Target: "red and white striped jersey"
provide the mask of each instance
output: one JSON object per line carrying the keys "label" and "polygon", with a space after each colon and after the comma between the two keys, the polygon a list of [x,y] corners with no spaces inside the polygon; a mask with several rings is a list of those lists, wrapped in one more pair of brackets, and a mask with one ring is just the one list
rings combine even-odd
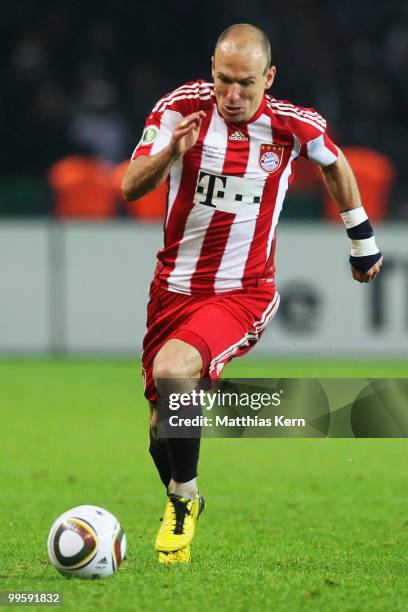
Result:
{"label": "red and white striped jersey", "polygon": [[131,157],[154,155],[168,145],[175,125],[192,112],[204,109],[206,113],[196,145],[174,164],[168,178],[168,196],[166,217],[164,221],[164,245],[157,255],[156,279],[171,291],[187,294],[215,294],[241,289],[257,283],[259,279],[274,279],[274,249],[277,224],[286,192],[293,181],[295,161],[302,154],[323,167],[337,160],[338,150],[326,133],[326,121],[313,109],[296,106],[287,101],[277,100],[266,94],[256,114],[246,123],[233,124],[223,118],[217,108],[213,84],[198,80],[184,85],[162,98],[148,116],[142,138]]}

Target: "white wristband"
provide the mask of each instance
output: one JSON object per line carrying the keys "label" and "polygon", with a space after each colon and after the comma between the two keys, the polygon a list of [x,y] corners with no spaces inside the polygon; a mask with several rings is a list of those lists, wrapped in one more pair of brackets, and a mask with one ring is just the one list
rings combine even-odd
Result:
{"label": "white wristband", "polygon": [[356,226],[360,224],[364,221],[368,219],[368,217],[365,211],[363,205],[358,207],[341,213],[341,216],[345,225],[346,229],[351,229]]}
{"label": "white wristband", "polygon": [[350,255],[356,257],[360,257],[378,254],[379,250],[376,244],[374,235],[372,237],[364,239],[357,240],[350,239]]}

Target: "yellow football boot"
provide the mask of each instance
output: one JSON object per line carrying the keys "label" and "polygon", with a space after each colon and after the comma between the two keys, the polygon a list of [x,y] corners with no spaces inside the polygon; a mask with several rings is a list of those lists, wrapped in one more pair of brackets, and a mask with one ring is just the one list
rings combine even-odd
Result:
{"label": "yellow football boot", "polygon": [[203,497],[198,492],[193,501],[173,494],[169,494],[161,525],[156,538],[155,549],[161,552],[173,553],[181,549],[189,546],[194,536],[196,524],[199,516],[205,507],[205,502]]}
{"label": "yellow football boot", "polygon": [[168,564],[186,563],[190,562],[191,558],[190,545],[180,549],[176,551],[170,552],[159,552],[159,563]]}

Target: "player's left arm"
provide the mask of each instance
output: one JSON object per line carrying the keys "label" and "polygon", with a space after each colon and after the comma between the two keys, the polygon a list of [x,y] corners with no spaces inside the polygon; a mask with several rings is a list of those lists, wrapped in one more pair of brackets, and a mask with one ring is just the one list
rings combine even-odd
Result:
{"label": "player's left arm", "polygon": [[340,214],[345,225],[350,242],[350,262],[352,275],[355,280],[362,283],[368,283],[377,276],[380,271],[383,259],[375,241],[374,232],[361,201],[357,183],[352,170],[341,150],[335,145],[328,135],[326,121],[314,108],[297,108],[291,113],[299,116],[295,126],[296,134],[301,145],[300,154],[312,161],[320,166],[324,182],[330,194],[338,204]]}
{"label": "player's left arm", "polygon": [[379,273],[383,262],[383,257],[376,244],[373,229],[364,210],[356,180],[350,165],[341,150],[336,147],[338,155],[334,163],[320,166],[324,183],[330,194],[337,203],[349,237],[351,250],[350,255],[351,272],[354,279],[362,283],[367,283],[374,279]]}

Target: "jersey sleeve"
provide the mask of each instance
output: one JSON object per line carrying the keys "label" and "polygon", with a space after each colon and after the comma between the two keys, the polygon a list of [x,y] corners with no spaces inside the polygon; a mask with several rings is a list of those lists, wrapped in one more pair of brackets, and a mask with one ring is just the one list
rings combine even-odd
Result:
{"label": "jersey sleeve", "polygon": [[207,84],[200,80],[193,82],[189,82],[166,95],[159,100],[147,118],[142,136],[140,141],[134,150],[132,156],[132,160],[140,156],[146,156],[153,155],[159,152],[169,144],[175,125],[181,121],[186,116],[200,109],[201,102],[208,87]]}
{"label": "jersey sleeve", "polygon": [[159,152],[169,144],[173,130],[176,124],[182,120],[183,115],[176,111],[166,111],[162,113],[153,111],[147,118],[141,139],[133,151],[131,159],[133,160],[140,156],[148,156],[153,155]]}
{"label": "jersey sleeve", "polygon": [[309,159],[320,166],[327,166],[332,164],[337,160],[338,154],[338,149],[327,133],[327,121],[313,108],[309,108],[297,106],[286,100],[278,100],[269,98],[269,106],[272,111],[287,128],[294,135],[300,146],[300,155]]}
{"label": "jersey sleeve", "polygon": [[324,167],[332,164],[338,159],[338,150],[336,146],[325,131],[323,133],[312,139],[307,141],[301,148],[301,155],[305,156],[306,158],[319,165]]}
{"label": "jersey sleeve", "polygon": [[315,163],[324,167],[332,164],[338,159],[338,149],[327,133],[327,121],[313,108],[301,108],[297,107],[299,112],[299,119],[297,129],[301,146],[300,154]]}

